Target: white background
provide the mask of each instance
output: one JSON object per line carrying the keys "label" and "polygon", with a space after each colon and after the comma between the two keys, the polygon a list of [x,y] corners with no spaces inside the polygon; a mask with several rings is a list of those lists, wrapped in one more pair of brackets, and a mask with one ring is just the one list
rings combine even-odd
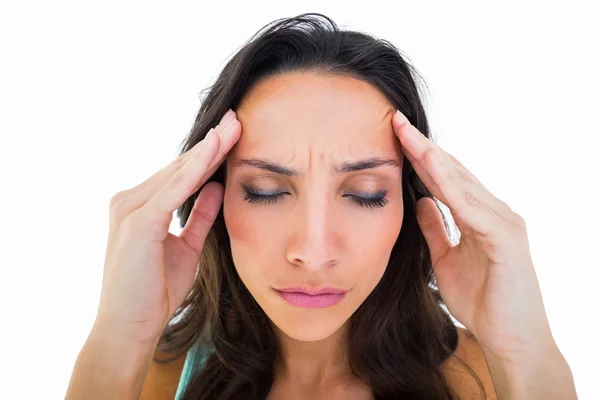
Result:
{"label": "white background", "polygon": [[[63,399],[74,362],[92,324],[98,304],[108,225],[108,203],[113,193],[134,186],[176,157],[178,146],[191,127],[199,105],[198,92],[212,83],[227,59],[255,32],[272,19],[319,11],[333,18],[341,27],[363,31],[391,41],[405,53],[425,79],[430,91],[425,100],[437,142],[466,165],[491,191],[526,219],[531,250],[555,340],[571,366],[580,399],[599,399],[597,327],[598,231],[598,163],[599,23],[592,1],[548,2],[519,1],[502,3],[405,1],[327,2],[304,0],[300,2],[218,2],[37,1],[3,2],[0,8],[0,142],[2,222],[0,291],[3,381],[0,385],[0,399]],[[179,232],[175,217],[172,232]]]}

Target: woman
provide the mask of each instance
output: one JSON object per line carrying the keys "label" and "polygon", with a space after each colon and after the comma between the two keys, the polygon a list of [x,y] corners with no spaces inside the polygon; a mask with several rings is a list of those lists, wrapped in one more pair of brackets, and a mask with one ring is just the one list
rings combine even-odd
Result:
{"label": "woman", "polygon": [[[306,14],[278,21],[263,29],[230,60],[206,97],[180,157],[143,183],[112,197],[110,229],[101,299],[95,324],[75,366],[66,398],[148,398],[213,399],[399,399],[508,398],[575,398],[570,371],[551,335],[529,251],[523,219],[485,189],[465,167],[431,141],[428,123],[410,66],[390,43],[352,31],[340,31],[332,20],[320,14]],[[432,196],[449,206],[462,236],[458,246],[449,240],[449,225]],[[184,228],[179,238],[167,232],[175,208]],[[458,329],[442,305],[469,330]]]}

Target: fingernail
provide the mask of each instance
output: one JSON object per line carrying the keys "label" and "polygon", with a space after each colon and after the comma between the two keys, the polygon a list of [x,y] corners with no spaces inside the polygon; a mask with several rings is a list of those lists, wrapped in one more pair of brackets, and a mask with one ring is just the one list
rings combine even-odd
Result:
{"label": "fingernail", "polygon": [[227,124],[223,130],[222,133],[224,136],[228,136],[229,135],[235,130],[236,124],[234,119],[232,118]]}
{"label": "fingernail", "polygon": [[400,125],[404,124],[405,123],[409,122],[406,116],[403,114],[398,110],[397,109],[396,113],[398,116],[398,120],[400,121]]}
{"label": "fingernail", "polygon": [[204,139],[205,141],[210,140],[211,140],[211,139],[215,134],[215,129],[213,128],[211,128],[207,134]]}
{"label": "fingernail", "polygon": [[220,124],[224,125],[228,122],[233,118],[234,113],[230,108],[224,115],[221,120]]}

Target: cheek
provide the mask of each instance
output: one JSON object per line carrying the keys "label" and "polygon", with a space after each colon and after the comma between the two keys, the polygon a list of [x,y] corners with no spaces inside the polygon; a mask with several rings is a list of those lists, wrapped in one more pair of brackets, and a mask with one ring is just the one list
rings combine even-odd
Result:
{"label": "cheek", "polygon": [[228,182],[225,188],[223,203],[223,214],[224,220],[231,242],[232,246],[236,243],[242,243],[248,240],[252,240],[253,235],[252,234],[253,229],[252,216],[247,213],[240,195],[231,187],[228,178]]}
{"label": "cheek", "polygon": [[231,201],[224,201],[223,210],[224,221],[233,246],[233,242],[242,242],[252,238],[251,231],[252,231],[251,222],[248,218],[245,218],[245,213]]}
{"label": "cheek", "polygon": [[395,242],[399,235],[401,228],[404,214],[403,209],[403,205],[401,201],[395,201],[393,205],[389,204],[385,210],[376,211],[371,214],[367,211],[357,215],[353,220],[352,226],[349,226],[354,233],[354,245],[359,249],[359,253],[371,258],[379,259],[388,257]]}
{"label": "cheek", "polygon": [[237,271],[245,285],[249,288],[255,286],[251,283],[259,279],[266,272],[260,270],[270,265],[266,262],[270,257],[268,252],[273,250],[274,238],[268,235],[273,233],[267,228],[270,224],[268,214],[257,213],[243,200],[237,196],[226,192],[224,197],[223,212],[224,220],[230,240],[232,258]]}
{"label": "cheek", "polygon": [[403,208],[390,209],[388,213],[383,213],[380,218],[372,218],[368,221],[365,221],[359,228],[355,227],[356,232],[354,245],[352,251],[353,257],[356,261],[352,263],[355,268],[355,282],[362,286],[363,294],[366,297],[374,288],[377,285],[384,273],[388,264],[392,249],[399,235],[401,229],[403,218]]}
{"label": "cheek", "polygon": [[240,248],[244,247],[252,250],[255,255],[262,247],[256,247],[268,242],[269,238],[266,236],[270,232],[264,227],[269,225],[269,213],[258,213],[251,208],[245,201],[235,195],[226,194],[224,197],[223,214],[226,227],[229,235],[233,251],[233,246]]}
{"label": "cheek", "polygon": [[245,212],[243,206],[239,204],[240,200],[236,199],[232,194],[226,192],[224,197],[223,210],[224,220],[230,241],[232,254],[234,261],[238,258],[243,257],[244,249],[257,244],[252,242],[258,237],[253,227],[252,216]]}

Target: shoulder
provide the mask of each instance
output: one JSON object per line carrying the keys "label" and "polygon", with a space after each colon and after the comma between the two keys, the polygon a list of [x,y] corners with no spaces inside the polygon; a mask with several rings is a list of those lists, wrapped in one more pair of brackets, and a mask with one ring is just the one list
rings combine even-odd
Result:
{"label": "shoulder", "polygon": [[[149,371],[145,380],[139,400],[154,400],[173,399],[175,398],[186,356],[184,353],[182,356],[170,362],[162,364],[152,361]],[[157,352],[156,357],[161,359],[166,356]]]}
{"label": "shoulder", "polygon": [[458,359],[467,364],[480,379],[486,393],[487,399],[492,400],[497,400],[492,378],[486,361],[480,345],[468,330],[457,326],[458,332],[458,345],[455,352],[445,363],[443,367],[443,372],[453,390],[459,395],[461,399],[478,399],[482,398],[481,389],[475,379]]}
{"label": "shoulder", "polygon": [[[462,400],[481,399],[481,390],[476,380],[458,359],[467,364],[480,379],[489,400],[497,400],[492,379],[480,345],[468,330],[457,326],[458,334],[458,345],[455,352],[442,366],[443,373],[451,387]],[[168,363],[162,364],[152,361],[139,398],[141,400],[156,400],[175,397],[186,357],[185,354]],[[164,354],[157,354],[157,358],[163,358]]]}

